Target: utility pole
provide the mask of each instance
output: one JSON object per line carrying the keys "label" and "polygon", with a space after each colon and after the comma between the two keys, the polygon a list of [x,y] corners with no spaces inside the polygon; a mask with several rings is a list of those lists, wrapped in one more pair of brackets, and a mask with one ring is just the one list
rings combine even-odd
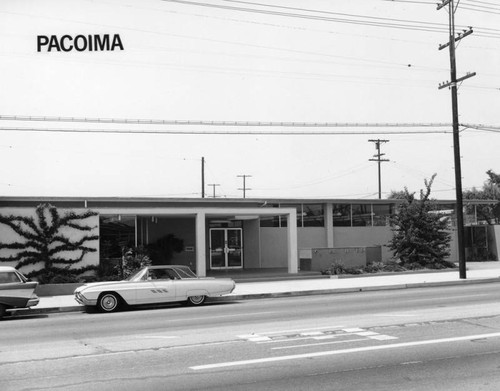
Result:
{"label": "utility pole", "polygon": [[372,142],[374,141],[377,152],[374,156],[377,159],[369,159],[369,161],[374,161],[378,162],[378,198],[381,199],[381,163],[383,162],[387,162],[390,160],[388,159],[382,159],[382,158],[385,154],[380,152],[380,144],[383,143],[389,142],[389,140],[384,140],[378,139],[374,140],[372,139],[367,141]]}
{"label": "utility pole", "polygon": [[208,186],[212,186],[213,190],[213,198],[216,198],[215,191],[215,187],[217,186],[221,186],[218,184],[208,184]]}
{"label": "utility pole", "polygon": [[455,22],[454,17],[456,9],[454,4],[454,0],[444,0],[437,6],[437,10],[439,10],[447,5],[449,6],[449,42],[440,46],[439,51],[449,46],[450,66],[450,73],[451,81],[439,84],[439,89],[447,87],[451,88],[453,131],[454,161],[455,170],[456,196],[457,236],[459,261],[459,275],[461,279],[466,279],[466,263],[465,258],[464,235],[463,202],[460,153],[459,130],[458,97],[457,90],[457,83],[474,76],[477,73],[467,73],[467,75],[457,79],[456,62],[456,42],[465,37],[473,33],[472,27],[455,36]]}
{"label": "utility pole", "polygon": [[238,188],[238,190],[243,190],[243,198],[246,198],[246,191],[252,189],[246,188],[246,178],[249,177],[253,177],[250,175],[237,175],[237,177],[242,177],[243,179],[243,188]]}
{"label": "utility pole", "polygon": [[204,157],[202,157],[201,164],[201,190],[202,190],[201,194],[202,198],[205,198],[205,175],[204,171],[205,161]]}

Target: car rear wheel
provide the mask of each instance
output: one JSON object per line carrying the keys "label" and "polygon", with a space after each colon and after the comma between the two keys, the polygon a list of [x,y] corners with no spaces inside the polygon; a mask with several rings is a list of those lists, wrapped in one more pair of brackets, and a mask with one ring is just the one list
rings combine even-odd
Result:
{"label": "car rear wheel", "polygon": [[191,305],[200,305],[204,303],[206,298],[207,297],[202,295],[200,296],[192,296],[188,297],[188,304]]}
{"label": "car rear wheel", "polygon": [[98,309],[102,312],[112,312],[118,309],[120,304],[120,298],[117,293],[109,292],[103,294],[99,297],[97,305]]}
{"label": "car rear wheel", "polygon": [[0,305],[0,321],[6,314],[6,306],[5,306],[1,304]]}

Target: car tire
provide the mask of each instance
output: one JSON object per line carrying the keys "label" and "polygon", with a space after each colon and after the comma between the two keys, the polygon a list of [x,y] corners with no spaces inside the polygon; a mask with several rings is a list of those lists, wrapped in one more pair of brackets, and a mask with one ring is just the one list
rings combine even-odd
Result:
{"label": "car tire", "polygon": [[194,306],[201,305],[205,302],[206,296],[201,295],[199,296],[192,296],[188,297],[188,302],[187,300],[188,305],[192,305]]}
{"label": "car tire", "polygon": [[107,293],[102,293],[99,297],[97,304],[97,307],[100,312],[111,312],[115,311],[119,309],[121,303],[121,299],[119,295],[113,292],[105,292]]}
{"label": "car tire", "polygon": [[5,306],[1,304],[0,305],[0,320],[3,319],[3,318],[6,314],[6,306]]}

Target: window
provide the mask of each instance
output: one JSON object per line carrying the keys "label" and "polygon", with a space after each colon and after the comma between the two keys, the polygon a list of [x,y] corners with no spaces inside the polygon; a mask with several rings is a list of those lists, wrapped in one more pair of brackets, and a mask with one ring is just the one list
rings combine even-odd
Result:
{"label": "window", "polygon": [[[296,208],[297,220],[297,227],[324,227],[324,209],[322,204],[282,204],[278,207],[285,208]],[[288,227],[288,216],[262,216],[260,219],[260,227]]]}
{"label": "window", "polygon": [[352,226],[372,226],[372,217],[371,204],[352,204]]}
{"label": "window", "polygon": [[186,266],[178,266],[180,267],[176,267],[175,272],[179,275],[181,279],[192,278],[197,278],[196,274],[188,267]]}
{"label": "window", "polygon": [[121,216],[115,215],[111,216],[100,216],[100,246],[101,258],[122,258],[122,249],[135,247],[136,240],[135,237],[135,228],[136,220],[135,216]]}
{"label": "window", "polygon": [[333,209],[333,226],[351,226],[351,205],[349,204],[334,204],[332,205]]}
{"label": "window", "polygon": [[261,216],[260,219],[260,226],[263,227],[279,227],[280,225],[280,217],[278,216]]}
{"label": "window", "polygon": [[392,204],[377,205],[373,204],[375,205],[372,205],[373,215],[373,226],[389,226],[390,224],[389,218],[393,213],[393,209],[394,209]]}
{"label": "window", "polygon": [[303,221],[303,227],[324,227],[324,212],[322,204],[304,204],[302,213]]}
{"label": "window", "polygon": [[16,273],[12,271],[12,272],[9,271],[7,272],[0,273],[0,283],[18,283],[23,282]]}

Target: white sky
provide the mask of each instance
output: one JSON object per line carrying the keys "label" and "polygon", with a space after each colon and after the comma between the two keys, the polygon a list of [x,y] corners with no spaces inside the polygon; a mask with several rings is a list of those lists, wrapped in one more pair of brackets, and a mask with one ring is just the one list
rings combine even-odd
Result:
{"label": "white sky", "polygon": [[[438,50],[438,45],[447,42],[448,10],[437,11],[434,1],[336,0],[290,0],[250,1],[199,0],[198,5],[156,0],[1,0],[0,5],[0,115],[170,120],[365,123],[451,123],[451,97],[449,89],[438,90],[439,83],[449,80],[449,50]],[[382,198],[392,190],[421,190],[424,180],[436,173],[433,196],[440,199],[455,199],[455,189],[452,134],[372,134],[384,131],[420,131],[429,129],[393,128],[331,128],[326,130],[359,133],[354,135],[229,135],[121,134],[14,131],[5,128],[118,130],[243,131],[310,131],[315,129],[184,126],[141,126],[12,121],[0,120],[0,196],[127,196],[201,197],[201,156],[205,157],[206,196],[211,196],[214,183],[217,196],[242,197],[242,179],[236,175],[247,174],[248,198],[378,198],[377,163],[368,161],[377,152],[369,139],[388,139],[381,150],[390,161],[382,164]],[[460,123],[500,125],[500,0],[461,0],[456,15],[457,27],[473,26],[475,33],[460,41],[457,51],[458,77],[475,71],[478,75],[465,81],[459,89]],[[463,188],[482,187],[488,168],[499,172],[500,131],[465,130],[461,134]],[[105,52],[36,52],[36,35],[120,34],[125,50]],[[398,24],[398,28],[368,26],[366,21]],[[323,17],[331,20],[275,15],[270,12]],[[415,20],[424,31],[408,30]],[[199,4],[244,8],[240,10],[203,6]],[[427,31],[439,24],[440,32]],[[430,129],[451,131],[451,127]],[[249,12],[256,9],[267,13]]]}

